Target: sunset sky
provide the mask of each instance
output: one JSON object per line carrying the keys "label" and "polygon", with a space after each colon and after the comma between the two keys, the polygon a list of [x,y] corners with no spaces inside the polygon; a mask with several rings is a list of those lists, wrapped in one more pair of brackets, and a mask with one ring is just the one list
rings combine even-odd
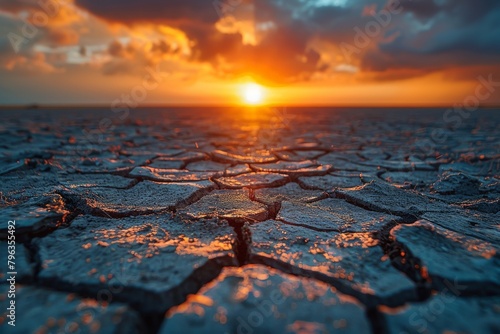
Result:
{"label": "sunset sky", "polygon": [[94,104],[107,105],[125,103],[140,105],[159,104],[243,104],[249,85],[259,84],[263,103],[289,105],[447,105],[464,101],[469,96],[477,94],[480,76],[499,84],[482,88],[481,104],[500,104],[500,0],[219,0],[0,0],[0,104]]}

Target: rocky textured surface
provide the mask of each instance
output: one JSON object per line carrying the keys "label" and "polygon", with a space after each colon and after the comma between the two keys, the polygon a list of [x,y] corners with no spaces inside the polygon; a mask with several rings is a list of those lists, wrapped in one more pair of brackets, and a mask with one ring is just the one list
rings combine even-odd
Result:
{"label": "rocky textured surface", "polygon": [[[0,256],[0,306],[4,312],[7,268],[8,220],[16,220],[17,332],[150,333],[284,333],[370,332],[375,333],[499,333],[500,263],[498,252],[500,240],[500,122],[499,112],[483,110],[472,113],[460,128],[452,129],[442,122],[442,110],[354,110],[260,109],[215,109],[137,110],[124,120],[114,119],[113,130],[99,129],[100,119],[114,117],[110,110],[76,110],[3,111],[0,115]],[[4,313],[0,313],[1,332],[11,333]],[[432,139],[435,130],[445,133],[439,142]]]}
{"label": "rocky textured surface", "polygon": [[26,234],[41,233],[55,228],[64,222],[69,213],[64,206],[63,198],[57,194],[52,194],[48,195],[42,195],[37,198],[32,198],[26,202],[2,208],[2,217],[6,217],[0,223],[0,237],[7,239],[8,223],[9,219],[15,220],[16,235],[20,236]]}
{"label": "rocky textured surface", "polygon": [[[0,286],[0,306],[2,310],[0,314],[0,326],[6,331],[3,333],[69,333],[73,332],[80,333],[124,333],[131,334],[140,333],[146,329],[140,317],[135,311],[123,304],[115,303],[109,305],[105,302],[101,302],[91,299],[80,298],[74,294],[63,293],[45,289],[25,286],[18,286],[16,290],[16,309],[23,314],[16,319],[15,326],[10,326],[6,323],[11,320],[7,317],[8,311],[4,311],[8,308],[7,290],[5,286]],[[18,319],[28,319],[30,321],[23,321]]]}
{"label": "rocky textured surface", "polygon": [[267,221],[251,227],[252,242],[250,248],[250,261],[269,265],[291,273],[300,273],[304,271],[303,275],[317,278],[335,286],[341,291],[347,292],[368,304],[381,302],[388,304],[394,303],[401,298],[416,298],[415,286],[411,280],[392,266],[389,258],[385,256],[376,239],[368,233],[349,233],[319,232],[300,226],[295,226],[273,221]]}
{"label": "rocky textured surface", "polygon": [[212,192],[193,204],[180,211],[181,215],[196,219],[203,218],[238,219],[238,218],[249,222],[262,221],[268,219],[268,211],[265,205],[250,200],[247,190],[239,189],[237,190],[217,190]]}
{"label": "rocky textured surface", "polygon": [[257,172],[259,173],[251,173],[239,175],[232,177],[222,177],[215,180],[221,187],[229,189],[249,188],[256,189],[270,187],[274,187],[284,185],[288,181],[288,177],[286,175],[269,173]]}
{"label": "rocky textured surface", "polygon": [[411,304],[396,310],[383,307],[381,311],[386,322],[386,332],[393,333],[497,333],[500,329],[500,300],[497,296],[486,298],[460,298],[452,294],[446,294],[442,293],[434,296],[426,302]]}
{"label": "rocky textured surface", "polygon": [[278,204],[284,201],[307,203],[316,201],[321,199],[327,196],[324,192],[312,190],[307,190],[303,189],[297,184],[291,182],[281,187],[275,188],[268,188],[258,189],[254,191],[254,197],[256,201],[264,203],[268,205]]}
{"label": "rocky textured surface", "polygon": [[283,202],[280,210],[277,216],[278,220],[294,225],[298,225],[322,231],[353,232],[376,232],[389,223],[402,219],[397,216],[370,211],[362,209],[343,200],[334,198],[330,198],[308,204],[304,204],[289,202]]}
{"label": "rocky textured surface", "polygon": [[145,214],[156,213],[183,207],[197,200],[214,189],[214,185],[211,181],[206,181],[179,183],[162,183],[146,180],[130,188],[120,192],[109,188],[97,188],[82,191],[61,189],[61,194],[68,198],[86,213],[90,213],[96,215],[103,215],[109,217],[122,217]]}
{"label": "rocky textured surface", "polygon": [[182,300],[182,297],[203,281],[212,279],[211,275],[225,265],[235,264],[232,248],[234,241],[234,234],[232,229],[224,223],[211,221],[187,222],[174,218],[168,215],[131,217],[118,220],[106,218],[81,216],[75,219],[69,228],[58,230],[44,238],[34,240],[41,266],[37,279],[44,285],[59,289],[70,289],[75,287],[92,295],[108,293],[114,298],[128,302],[147,313],[164,310]]}
{"label": "rocky textured surface", "polygon": [[[15,253],[13,261],[17,265],[15,266],[16,278],[16,282],[28,283],[32,283],[34,280],[36,269],[37,271],[35,260],[34,262],[33,256],[30,252],[24,245],[20,244],[15,246]],[[0,255],[3,260],[0,264],[0,280],[3,284],[11,276],[9,273],[13,271],[9,269],[9,264],[8,260],[9,250],[13,250],[8,248],[8,241],[0,241]],[[12,251],[10,252],[12,256]],[[11,242],[10,246],[12,246]]]}
{"label": "rocky textured surface", "polygon": [[331,191],[335,188],[348,188],[363,185],[359,174],[357,175],[353,174],[347,175],[327,175],[316,177],[302,177],[298,179],[303,186],[308,189],[318,189],[326,191]]}
{"label": "rocky textured surface", "polygon": [[459,284],[461,292],[473,291],[487,295],[491,293],[497,295],[500,291],[500,258],[497,253],[499,244],[494,245],[481,240],[462,235],[452,231],[441,228],[425,221],[420,221],[410,225],[401,225],[394,227],[391,231],[391,236],[406,249],[406,251],[419,258],[423,266],[422,270],[436,288],[441,287],[445,288],[447,284]]}
{"label": "rocky textured surface", "polygon": [[255,265],[247,265],[240,268],[224,269],[219,277],[194,295],[190,296],[186,302],[170,310],[159,333],[184,333],[187,328],[196,328],[197,333],[248,333],[252,332],[267,333],[281,332],[284,328],[287,332],[339,333],[361,333],[370,331],[370,323],[366,317],[363,305],[356,299],[338,292],[327,284],[311,279],[307,279],[285,274],[265,266]]}

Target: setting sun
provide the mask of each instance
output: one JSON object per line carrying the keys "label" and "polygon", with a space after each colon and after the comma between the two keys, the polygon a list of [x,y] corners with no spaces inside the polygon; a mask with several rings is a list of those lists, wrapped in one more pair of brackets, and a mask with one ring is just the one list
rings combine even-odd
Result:
{"label": "setting sun", "polygon": [[244,86],[243,91],[243,95],[244,99],[247,104],[258,104],[262,103],[263,97],[263,91],[262,87],[254,83],[251,83]]}

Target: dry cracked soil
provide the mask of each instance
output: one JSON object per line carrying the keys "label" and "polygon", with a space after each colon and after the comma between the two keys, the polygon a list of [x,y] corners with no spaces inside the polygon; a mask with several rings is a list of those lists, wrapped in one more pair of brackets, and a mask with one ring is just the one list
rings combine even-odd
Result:
{"label": "dry cracked soil", "polygon": [[[0,269],[0,325],[3,333],[347,333],[500,333],[500,115],[492,111],[478,111],[454,129],[442,121],[443,110],[211,109],[146,109],[118,115],[109,110],[64,110],[4,111],[0,117]],[[7,251],[8,220],[16,220],[16,328],[8,325]]]}

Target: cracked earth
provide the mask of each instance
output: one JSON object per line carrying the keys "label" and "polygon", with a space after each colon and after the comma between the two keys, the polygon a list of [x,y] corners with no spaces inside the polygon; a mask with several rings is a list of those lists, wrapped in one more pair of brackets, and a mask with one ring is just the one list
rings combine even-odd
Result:
{"label": "cracked earth", "polygon": [[[365,333],[500,333],[500,163],[500,114],[486,111],[477,112],[455,130],[442,123],[442,110],[242,110],[186,109],[182,110],[142,110],[122,120],[109,110],[5,111],[1,116],[0,155],[0,252],[1,256],[0,319],[1,332],[30,333],[78,332],[83,333]],[[7,221],[16,219],[17,327],[7,327]],[[106,117],[113,118],[115,128],[98,130]],[[438,130],[443,139],[433,140],[432,132]]]}

